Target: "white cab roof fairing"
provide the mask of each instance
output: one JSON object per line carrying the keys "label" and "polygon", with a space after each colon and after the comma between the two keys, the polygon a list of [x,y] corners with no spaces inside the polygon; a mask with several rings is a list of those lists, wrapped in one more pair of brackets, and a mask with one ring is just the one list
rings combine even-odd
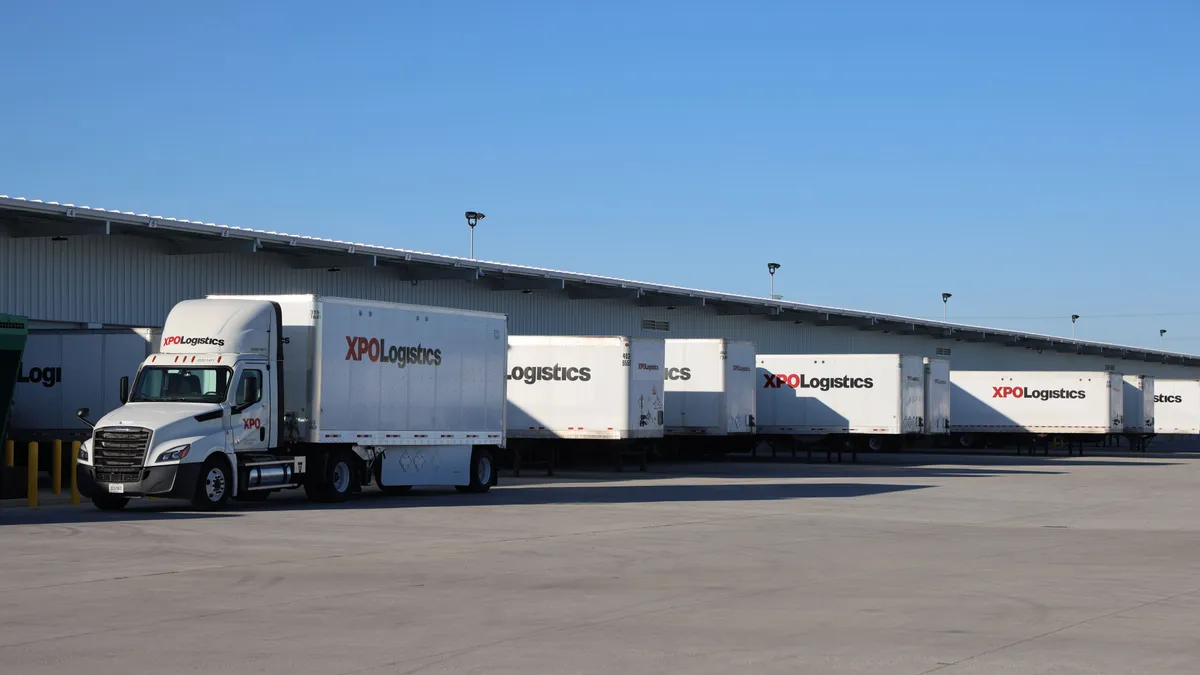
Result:
{"label": "white cab roof fairing", "polygon": [[162,332],[161,354],[212,354],[260,354],[265,358],[273,357],[277,318],[274,306],[269,301],[234,299],[202,299],[179,302],[170,312]]}

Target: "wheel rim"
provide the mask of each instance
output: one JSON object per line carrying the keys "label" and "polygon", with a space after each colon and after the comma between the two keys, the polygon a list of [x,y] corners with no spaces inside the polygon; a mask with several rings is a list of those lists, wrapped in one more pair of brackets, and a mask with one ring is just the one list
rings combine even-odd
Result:
{"label": "wheel rim", "polygon": [[490,458],[485,457],[481,457],[477,465],[476,476],[480,485],[486,485],[490,484],[492,468]]}
{"label": "wheel rim", "polygon": [[207,473],[205,489],[207,498],[212,502],[218,502],[224,497],[226,490],[226,480],[223,471],[219,468],[215,467]]}
{"label": "wheel rim", "polygon": [[338,462],[334,467],[332,478],[332,486],[337,493],[341,493],[345,492],[349,489],[350,481],[350,470],[348,465],[344,462]]}
{"label": "wheel rim", "polygon": [[882,449],[883,445],[882,439],[876,438],[871,438],[869,442],[869,448],[874,451],[878,451]]}

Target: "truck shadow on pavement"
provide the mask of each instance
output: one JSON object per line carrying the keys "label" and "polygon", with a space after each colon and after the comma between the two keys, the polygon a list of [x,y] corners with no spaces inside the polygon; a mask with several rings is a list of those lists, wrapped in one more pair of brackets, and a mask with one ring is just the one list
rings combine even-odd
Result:
{"label": "truck shadow on pavement", "polygon": [[644,484],[634,485],[617,483],[579,484],[530,484],[496,488],[486,494],[465,494],[441,490],[414,490],[409,494],[392,496],[370,488],[342,503],[331,504],[307,502],[300,493],[274,497],[266,502],[250,503],[231,502],[225,510],[211,513],[189,511],[186,503],[163,500],[134,503],[121,512],[99,512],[87,504],[74,507],[50,507],[42,509],[9,509],[0,513],[0,526],[196,519],[236,518],[256,513],[316,510],[341,510],[520,506],[539,505],[658,503],[681,502],[744,502],[804,499],[852,498],[923,489],[933,486],[859,483],[677,484]]}
{"label": "truck shadow on pavement", "polygon": [[224,519],[236,518],[239,514],[235,512],[204,512],[188,511],[186,502],[157,500],[146,502],[118,512],[103,512],[96,509],[88,502],[75,506],[51,506],[39,508],[0,508],[0,527],[24,525],[49,525],[75,523],[91,523],[145,521],[163,522],[189,520]]}

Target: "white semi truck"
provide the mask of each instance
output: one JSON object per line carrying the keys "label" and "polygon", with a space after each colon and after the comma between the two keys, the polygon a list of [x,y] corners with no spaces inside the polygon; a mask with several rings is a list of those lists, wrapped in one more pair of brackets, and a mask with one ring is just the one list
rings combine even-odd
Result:
{"label": "white semi truck", "polygon": [[[131,497],[159,496],[188,499],[200,509],[219,508],[229,499],[258,500],[275,491],[302,487],[314,501],[339,501],[373,480],[386,492],[401,492],[415,485],[448,485],[463,491],[484,492],[496,483],[492,452],[505,444],[506,316],[493,314],[302,295],[298,296],[218,296],[181,302],[172,309],[164,326],[159,352],[146,358],[132,383],[121,378],[121,407],[101,417],[78,453],[80,489],[102,510],[122,509]],[[86,422],[87,408],[77,412]]]}

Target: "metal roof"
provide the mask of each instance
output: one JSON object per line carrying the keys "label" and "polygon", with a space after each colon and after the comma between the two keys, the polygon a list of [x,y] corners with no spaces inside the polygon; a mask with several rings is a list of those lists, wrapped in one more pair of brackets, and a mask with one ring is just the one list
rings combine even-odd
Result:
{"label": "metal roof", "polygon": [[966,341],[999,343],[1007,346],[1196,366],[1200,364],[1200,356],[1047,335],[703,290],[514,264],[471,259],[361,243],[250,229],[153,215],[0,195],[0,230],[10,236],[63,236],[97,234],[120,234],[152,238],[189,252],[266,252],[290,257],[296,264],[307,267],[388,267],[395,274],[416,280],[453,279],[480,282],[495,290],[541,290],[565,292],[569,297],[626,299],[650,307],[705,306],[720,314],[762,315],[768,320],[791,321]]}

